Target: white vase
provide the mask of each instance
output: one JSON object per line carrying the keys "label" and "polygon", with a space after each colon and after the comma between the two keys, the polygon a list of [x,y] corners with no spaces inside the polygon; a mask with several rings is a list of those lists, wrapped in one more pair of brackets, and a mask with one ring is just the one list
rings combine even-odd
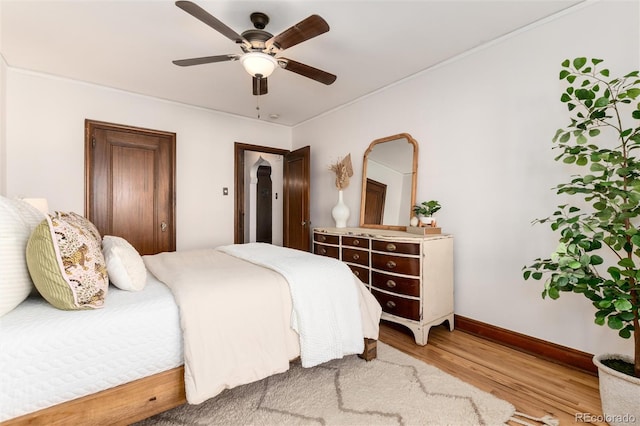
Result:
{"label": "white vase", "polygon": [[336,224],[336,228],[345,228],[348,217],[349,219],[350,212],[348,206],[344,203],[343,198],[343,191],[339,189],[338,194],[338,203],[333,207],[332,212],[332,216]]}
{"label": "white vase", "polygon": [[599,386],[603,413],[606,421],[612,426],[619,426],[631,424],[635,424],[636,421],[640,421],[640,406],[637,401],[640,401],[640,378],[633,377],[617,371],[603,364],[602,359],[618,358],[633,364],[633,358],[629,356],[605,354],[594,356],[593,361],[598,368],[599,374]]}

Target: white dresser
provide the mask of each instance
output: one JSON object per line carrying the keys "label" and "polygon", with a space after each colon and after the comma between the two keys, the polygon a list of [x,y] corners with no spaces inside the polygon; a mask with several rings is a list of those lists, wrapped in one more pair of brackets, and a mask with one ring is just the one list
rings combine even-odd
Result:
{"label": "white dresser", "polygon": [[398,231],[363,228],[327,228],[314,228],[313,234],[314,244],[313,249],[315,254],[332,257],[345,262],[367,287],[380,303],[383,309],[382,319],[401,324],[413,331],[417,345],[427,345],[428,334],[431,327],[447,321],[451,331],[454,327],[453,290],[453,236],[448,234],[419,235]]}

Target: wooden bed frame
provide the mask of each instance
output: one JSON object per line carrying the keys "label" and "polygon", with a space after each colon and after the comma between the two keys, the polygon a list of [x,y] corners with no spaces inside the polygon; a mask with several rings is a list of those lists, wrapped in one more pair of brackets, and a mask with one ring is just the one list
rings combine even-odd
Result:
{"label": "wooden bed frame", "polygon": [[[2,422],[2,426],[25,425],[128,425],[186,403],[184,380],[184,366],[176,368],[64,403],[57,405]],[[377,340],[365,338],[365,345],[363,353],[357,356],[369,361],[377,357]]]}

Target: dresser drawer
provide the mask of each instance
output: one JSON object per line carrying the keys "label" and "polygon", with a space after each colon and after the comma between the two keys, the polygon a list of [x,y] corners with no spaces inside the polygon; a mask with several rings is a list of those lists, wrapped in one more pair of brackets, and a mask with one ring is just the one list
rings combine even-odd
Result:
{"label": "dresser drawer", "polygon": [[378,253],[372,253],[372,267],[379,270],[397,273],[401,274],[419,276],[420,274],[420,259],[413,257],[404,257],[380,254]]}
{"label": "dresser drawer", "polygon": [[314,241],[322,243],[333,244],[338,245],[339,243],[339,236],[337,235],[328,235],[320,233],[314,233]]}
{"label": "dresser drawer", "polygon": [[383,311],[387,313],[416,321],[420,321],[420,301],[418,300],[408,299],[384,293],[372,289],[372,293],[376,298],[382,307]]}
{"label": "dresser drawer", "polygon": [[372,249],[376,251],[391,253],[407,254],[411,254],[416,255],[420,254],[420,243],[409,243],[393,242],[381,240],[372,240]]}
{"label": "dresser drawer", "polygon": [[342,247],[342,261],[347,262],[355,263],[367,266],[369,265],[369,253],[368,251],[346,248]]}
{"label": "dresser drawer", "polygon": [[315,243],[314,246],[314,252],[315,254],[329,257],[337,259],[339,259],[339,248],[334,246],[329,246]]}
{"label": "dresser drawer", "polygon": [[408,278],[384,274],[376,271],[372,271],[371,278],[372,285],[380,289],[404,295],[419,297],[420,295],[420,280],[417,278]]}
{"label": "dresser drawer", "polygon": [[369,270],[366,268],[361,267],[349,264],[348,266],[352,271],[363,283],[368,284],[369,282]]}
{"label": "dresser drawer", "polygon": [[343,246],[350,246],[364,249],[368,249],[369,247],[369,239],[360,237],[351,237],[343,236],[342,238],[342,242]]}

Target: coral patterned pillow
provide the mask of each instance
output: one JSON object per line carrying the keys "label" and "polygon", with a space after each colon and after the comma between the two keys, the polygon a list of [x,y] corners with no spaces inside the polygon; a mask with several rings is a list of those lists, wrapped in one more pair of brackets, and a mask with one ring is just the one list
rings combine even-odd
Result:
{"label": "coral patterned pillow", "polygon": [[27,263],[31,277],[37,289],[46,300],[57,308],[67,310],[102,308],[108,289],[108,280],[105,262],[101,248],[101,238],[97,229],[89,220],[75,213],[56,212],[35,228],[27,245]]}

